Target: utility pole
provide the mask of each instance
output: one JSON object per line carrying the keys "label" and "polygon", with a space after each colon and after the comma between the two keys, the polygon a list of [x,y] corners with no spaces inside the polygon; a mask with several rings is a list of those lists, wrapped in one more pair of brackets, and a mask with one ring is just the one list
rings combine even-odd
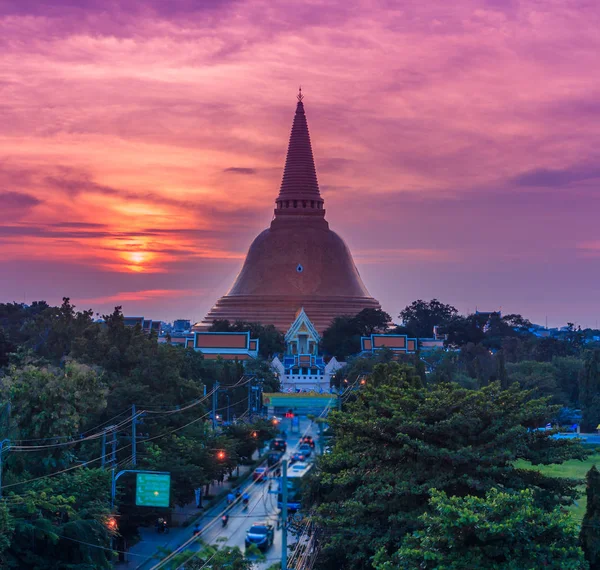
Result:
{"label": "utility pole", "polygon": [[248,381],[248,415],[250,419],[252,415],[252,400],[253,390],[252,381]]}
{"label": "utility pole", "polygon": [[137,424],[136,413],[136,405],[132,403],[132,463],[134,467],[136,465],[137,457],[136,424]]}
{"label": "utility pole", "polygon": [[218,380],[215,380],[212,404],[213,430],[216,430],[217,422],[216,415],[217,411],[218,399],[219,384]]}
{"label": "utility pole", "polygon": [[113,430],[112,446],[111,461],[114,467],[117,463],[116,453],[117,447],[117,433],[116,429]]}
{"label": "utility pole", "polygon": [[6,445],[6,449],[9,450],[10,448],[10,441],[9,439],[5,439],[1,441],[0,442],[0,498],[2,495],[2,473],[3,469],[2,456],[2,452],[3,454],[5,443]]}
{"label": "utility pole", "polygon": [[101,467],[103,468],[105,467],[106,459],[106,434],[107,430],[105,429],[103,432],[102,437],[102,441],[101,462]]}
{"label": "utility pole", "polygon": [[107,462],[106,457],[107,434],[113,430],[112,450],[111,459],[116,464],[116,432],[115,427],[117,427],[113,425],[105,428],[102,434],[102,440],[101,467],[104,468]]}
{"label": "utility pole", "polygon": [[288,570],[287,567],[287,507],[288,491],[287,470],[288,462],[285,458],[282,462],[282,483],[281,481],[282,489],[282,551],[281,570]]}

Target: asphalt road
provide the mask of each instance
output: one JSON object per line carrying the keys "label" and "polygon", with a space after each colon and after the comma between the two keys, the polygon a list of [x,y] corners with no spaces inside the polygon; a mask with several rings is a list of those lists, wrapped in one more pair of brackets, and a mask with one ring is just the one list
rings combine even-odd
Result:
{"label": "asphalt road", "polygon": [[[264,570],[276,562],[281,560],[282,548],[282,531],[278,528],[279,510],[277,506],[277,483],[273,479],[269,493],[269,481],[254,484],[250,481],[244,485],[243,490],[247,490],[250,496],[249,506],[245,511],[241,502],[234,505],[229,511],[230,517],[227,525],[223,527],[220,519],[227,506],[226,499],[212,509],[203,517],[196,521],[200,524],[202,541],[208,544],[217,544],[237,546],[244,551],[246,531],[253,523],[267,521],[275,527],[274,544],[265,552],[266,560],[254,559],[257,570]],[[291,433],[289,420],[282,420],[282,429],[286,429],[288,434],[287,441],[287,450],[283,458],[289,459],[299,444],[300,437],[304,435],[312,435],[316,442],[314,453],[318,451],[319,444],[317,434],[318,428],[308,420],[301,419],[298,433]],[[193,537],[194,524],[179,532],[177,540],[169,545],[171,550]],[[138,567],[142,570],[148,570],[158,563],[156,559]],[[198,551],[201,546],[195,541],[184,548],[187,550]],[[288,544],[292,544],[295,540],[288,532]]]}

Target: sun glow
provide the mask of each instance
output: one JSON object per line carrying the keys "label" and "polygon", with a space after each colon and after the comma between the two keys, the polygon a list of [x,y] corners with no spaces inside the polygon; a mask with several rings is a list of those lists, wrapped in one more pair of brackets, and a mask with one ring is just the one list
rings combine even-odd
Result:
{"label": "sun glow", "polygon": [[122,256],[125,261],[130,262],[125,266],[129,271],[138,272],[142,272],[147,271],[150,267],[150,263],[155,256],[152,253],[144,251],[133,251],[131,252],[123,252]]}

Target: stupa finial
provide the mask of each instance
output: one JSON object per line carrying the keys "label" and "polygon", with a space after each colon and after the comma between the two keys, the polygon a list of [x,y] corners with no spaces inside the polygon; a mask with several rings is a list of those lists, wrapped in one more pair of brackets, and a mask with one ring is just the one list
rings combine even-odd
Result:
{"label": "stupa finial", "polygon": [[297,96],[298,101],[301,102],[303,101],[304,97],[302,93],[301,85],[299,88],[299,92]]}

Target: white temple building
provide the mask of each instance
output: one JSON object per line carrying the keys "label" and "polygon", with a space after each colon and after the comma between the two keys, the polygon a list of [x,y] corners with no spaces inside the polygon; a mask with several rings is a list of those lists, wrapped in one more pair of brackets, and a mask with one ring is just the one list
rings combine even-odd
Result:
{"label": "white temple building", "polygon": [[303,309],[301,308],[285,336],[286,350],[282,360],[275,356],[271,364],[279,378],[282,392],[300,392],[315,391],[321,393],[330,391],[330,382],[335,373],[347,363],[340,362],[334,357],[326,363],[319,353],[320,336]]}

